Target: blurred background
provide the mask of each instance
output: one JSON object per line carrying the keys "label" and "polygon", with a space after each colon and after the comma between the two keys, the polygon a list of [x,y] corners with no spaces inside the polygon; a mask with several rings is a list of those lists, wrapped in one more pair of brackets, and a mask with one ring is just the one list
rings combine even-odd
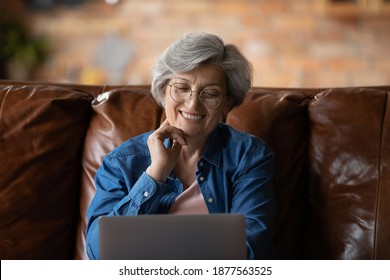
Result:
{"label": "blurred background", "polygon": [[155,60],[168,45],[188,32],[210,32],[221,36],[226,43],[235,43],[252,63],[254,67],[254,85],[269,87],[311,87],[390,85],[390,0],[195,0],[0,0],[0,78],[5,79],[93,84],[151,84],[151,68]]}

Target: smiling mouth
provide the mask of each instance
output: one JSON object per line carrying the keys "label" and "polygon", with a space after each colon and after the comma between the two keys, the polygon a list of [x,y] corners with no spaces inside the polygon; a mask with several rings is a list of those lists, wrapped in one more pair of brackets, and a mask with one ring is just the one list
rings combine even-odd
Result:
{"label": "smiling mouth", "polygon": [[195,121],[203,119],[204,117],[203,115],[199,115],[189,114],[182,111],[180,111],[180,112],[183,117],[184,118],[188,120]]}

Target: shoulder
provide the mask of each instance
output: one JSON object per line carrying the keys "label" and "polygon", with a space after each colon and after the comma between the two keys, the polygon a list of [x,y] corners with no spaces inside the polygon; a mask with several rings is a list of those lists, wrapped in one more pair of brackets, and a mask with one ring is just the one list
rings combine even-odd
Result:
{"label": "shoulder", "polygon": [[221,122],[211,136],[204,154],[205,159],[216,165],[225,166],[230,166],[235,169],[250,165],[255,165],[265,161],[272,160],[274,156],[273,152],[264,140],[251,134],[245,132],[239,131],[232,127]]}
{"label": "shoulder", "polygon": [[129,182],[139,177],[150,163],[150,154],[147,145],[147,137],[152,131],[129,139],[124,142],[105,155],[96,173],[95,180],[97,182],[102,182],[107,179],[116,181],[120,178],[127,178],[123,181]]}
{"label": "shoulder", "polygon": [[225,142],[228,149],[232,148],[245,151],[260,151],[262,150],[267,153],[272,153],[272,151],[268,145],[263,139],[249,133],[238,130],[229,125],[221,123],[219,126],[220,136],[223,143]]}
{"label": "shoulder", "polygon": [[106,158],[109,159],[124,157],[129,156],[150,156],[149,150],[147,146],[147,140],[148,136],[154,131],[150,131],[143,134],[130,138],[115,148],[106,155]]}
{"label": "shoulder", "polygon": [[220,131],[220,142],[222,147],[220,155],[219,157],[216,152],[216,158],[219,158],[220,165],[232,172],[231,177],[233,181],[243,174],[248,174],[254,172],[259,176],[262,174],[268,174],[267,176],[274,173],[274,163],[275,157],[274,153],[264,140],[254,135],[245,132],[239,131],[228,125],[222,125],[219,127]]}

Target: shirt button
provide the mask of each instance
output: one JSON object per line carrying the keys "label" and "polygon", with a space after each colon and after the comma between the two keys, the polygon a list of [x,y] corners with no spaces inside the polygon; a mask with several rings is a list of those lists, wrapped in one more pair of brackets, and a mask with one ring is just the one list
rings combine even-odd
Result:
{"label": "shirt button", "polygon": [[202,175],[199,179],[202,183],[205,179]]}
{"label": "shirt button", "polygon": [[202,167],[204,164],[205,163],[201,162],[198,164]]}
{"label": "shirt button", "polygon": [[146,190],[143,194],[145,198],[146,197],[150,195],[149,194]]}
{"label": "shirt button", "polygon": [[208,197],[208,202],[211,203],[214,201],[212,197],[210,197],[209,199]]}

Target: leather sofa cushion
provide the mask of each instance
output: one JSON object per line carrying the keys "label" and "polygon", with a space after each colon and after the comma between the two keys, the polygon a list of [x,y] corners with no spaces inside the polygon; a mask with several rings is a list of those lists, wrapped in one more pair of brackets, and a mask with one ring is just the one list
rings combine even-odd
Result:
{"label": "leather sofa cushion", "polygon": [[85,232],[87,224],[86,213],[88,207],[95,193],[94,179],[97,168],[101,165],[103,157],[114,148],[129,138],[157,128],[161,122],[163,117],[163,110],[157,104],[151,95],[149,86],[139,87],[131,87],[115,89],[102,93],[95,98],[92,103],[93,113],[86,137],[83,156],[82,177],[82,183],[80,197],[80,215],[77,236],[75,259],[88,259],[85,250]]}
{"label": "leather sofa cushion", "polygon": [[81,170],[81,154],[86,129],[88,125],[91,111],[90,106],[91,97],[87,94],[69,89],[51,86],[0,86],[0,158],[2,162],[0,166],[0,217],[0,259],[68,259],[73,257],[77,212],[79,205],[78,195]]}

